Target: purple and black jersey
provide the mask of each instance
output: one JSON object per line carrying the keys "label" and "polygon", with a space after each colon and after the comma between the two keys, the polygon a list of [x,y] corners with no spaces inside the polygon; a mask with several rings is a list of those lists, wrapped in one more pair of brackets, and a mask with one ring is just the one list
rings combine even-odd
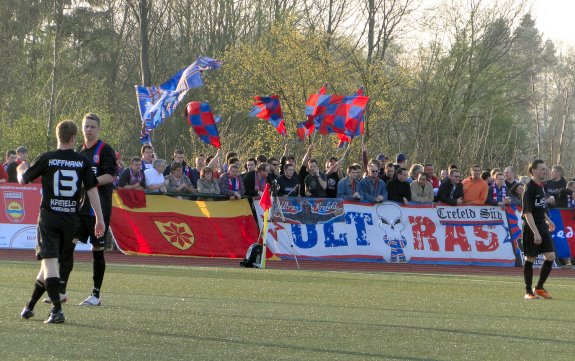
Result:
{"label": "purple and black jersey", "polygon": [[[108,174],[115,178],[117,167],[117,162],[114,149],[109,145],[99,140],[95,145],[90,148],[86,148],[83,144],[78,150],[79,154],[87,159],[90,166],[95,176],[98,177],[104,174]],[[98,189],[102,211],[105,219],[110,218],[112,207],[113,184],[111,182],[110,184],[100,185]],[[88,198],[84,195],[82,199],[82,204],[80,212],[81,215],[94,215]]]}
{"label": "purple and black jersey", "polygon": [[539,184],[532,180],[526,184],[522,199],[522,208],[523,214],[527,213],[531,213],[536,224],[539,225],[545,223],[546,219],[545,216],[547,212],[547,207],[545,193],[543,186],[543,184]]}
{"label": "purple and black jersey", "polygon": [[42,175],[42,186],[43,190],[41,208],[55,212],[62,213],[74,214],[78,213],[81,197],[82,184],[86,190],[92,189],[97,185],[97,181],[94,175],[90,165],[86,158],[70,150],[58,150],[45,153],[38,157],[27,171],[23,175],[24,182],[28,183]]}

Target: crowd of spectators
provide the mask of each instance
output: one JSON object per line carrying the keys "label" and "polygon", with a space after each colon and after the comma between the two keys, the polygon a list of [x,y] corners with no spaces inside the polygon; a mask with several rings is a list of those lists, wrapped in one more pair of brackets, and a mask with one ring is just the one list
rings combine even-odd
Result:
{"label": "crowd of spectators", "polygon": [[[18,183],[17,176],[17,168],[20,164],[24,162],[28,163],[28,149],[24,146],[20,146],[15,150],[8,150],[5,155],[5,161],[0,168],[0,183],[8,182],[13,183]],[[37,178],[33,183],[37,183],[41,182],[41,178]]]}
{"label": "crowd of spectators", "polygon": [[[188,164],[184,150],[176,149],[170,161],[158,158],[150,144],[141,146],[140,155],[131,157],[126,167],[116,151],[117,172],[114,188],[137,190],[203,200],[224,199],[234,200],[261,196],[267,184],[271,184],[279,196],[331,198],[339,198],[351,201],[370,203],[393,201],[406,204],[441,202],[450,205],[465,205],[520,206],[525,185],[530,181],[530,177],[518,176],[514,167],[486,169],[477,164],[470,167],[467,172],[453,163],[438,171],[432,163],[412,164],[408,169],[408,157],[402,153],[397,154],[394,163],[382,153],[371,160],[363,146],[361,164],[349,161],[344,174],[343,161],[331,155],[322,166],[318,158],[312,157],[313,145],[309,146],[298,167],[296,158],[288,153],[287,144],[280,158],[261,156],[243,158],[236,152],[227,152],[224,158],[219,150],[212,156],[197,154]],[[575,208],[575,179],[567,182],[561,165],[554,165],[543,185],[548,206],[563,208]],[[7,150],[5,162],[0,168],[0,182],[17,182],[16,169],[21,162],[28,162],[28,149],[23,145],[14,150]]]}
{"label": "crowd of spectators", "polygon": [[[336,157],[328,157],[324,164],[312,156],[313,145],[309,146],[297,169],[296,157],[289,155],[287,144],[280,158],[263,156],[248,157],[242,162],[237,152],[228,152],[224,159],[219,149],[214,156],[196,155],[192,164],[187,162],[184,151],[176,148],[170,161],[157,158],[152,145],[146,144],[141,147],[140,155],[131,158],[125,168],[118,152],[118,172],[115,184],[116,188],[143,190],[151,193],[216,195],[221,198],[236,199],[261,196],[267,184],[276,184],[280,196],[335,198],[371,203],[380,203],[388,200],[406,204],[440,202],[452,205],[521,205],[521,195],[529,177],[519,177],[514,167],[486,169],[477,164],[470,167],[468,173],[454,164],[438,171],[432,163],[419,164],[415,163],[408,168],[408,159],[404,153],[397,154],[393,163],[384,153],[370,159],[364,146],[362,150],[362,162],[348,164],[344,174],[343,162]],[[552,167],[549,178],[544,184],[548,205],[565,208],[575,207],[575,180],[566,181],[562,167],[558,165]],[[0,169],[0,182],[17,182],[15,168],[22,162],[28,162],[28,150],[24,145],[7,152],[5,162]],[[202,199],[211,199],[207,195]]]}

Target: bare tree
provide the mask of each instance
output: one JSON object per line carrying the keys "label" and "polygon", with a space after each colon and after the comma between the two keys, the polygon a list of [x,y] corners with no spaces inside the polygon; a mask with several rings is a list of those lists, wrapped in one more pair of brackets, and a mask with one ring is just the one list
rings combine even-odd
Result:
{"label": "bare tree", "polygon": [[558,122],[557,126],[558,130],[558,148],[555,156],[556,164],[561,164],[563,159],[562,156],[564,152],[567,134],[566,129],[569,118],[573,117],[572,109],[572,105],[575,95],[575,56],[571,55],[572,56],[566,56],[557,68],[554,75],[557,94]]}
{"label": "bare tree", "polygon": [[335,34],[341,35],[350,31],[354,31],[357,26],[355,19],[359,19],[359,15],[354,10],[354,4],[352,0],[306,0],[302,2],[300,11],[304,20],[304,23],[309,32],[321,32],[328,35],[328,39]]}
{"label": "bare tree", "polygon": [[128,5],[130,6],[134,15],[137,19],[139,24],[139,37],[140,45],[139,49],[140,67],[141,79],[142,85],[147,86],[151,85],[152,78],[151,73],[149,59],[149,48],[150,44],[149,35],[149,22],[148,18],[152,7],[148,0],[126,0]]}
{"label": "bare tree", "polygon": [[58,58],[60,43],[60,29],[63,19],[63,5],[61,0],[54,0],[53,5],[53,21],[54,27],[52,63],[51,76],[51,85],[49,109],[46,137],[46,152],[51,148],[52,129],[55,118],[55,106],[57,87],[57,79],[58,75],[57,71],[58,67]]}
{"label": "bare tree", "polygon": [[374,61],[385,59],[386,53],[389,47],[396,38],[401,35],[406,28],[406,18],[414,12],[421,4],[422,0],[367,0],[363,10],[364,16],[367,20],[367,41],[366,45],[367,51],[367,63],[371,65]]}

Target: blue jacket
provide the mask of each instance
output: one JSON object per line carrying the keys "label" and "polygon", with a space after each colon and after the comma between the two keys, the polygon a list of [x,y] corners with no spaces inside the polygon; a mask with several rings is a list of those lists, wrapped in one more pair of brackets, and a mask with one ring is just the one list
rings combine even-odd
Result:
{"label": "blue jacket", "polygon": [[359,193],[359,183],[356,178],[356,180],[354,180],[355,186],[355,191],[352,189],[351,184],[351,180],[348,176],[338,182],[337,185],[337,198],[340,198],[348,200],[356,200],[353,196],[354,193],[357,192]]}
{"label": "blue jacket", "polygon": [[383,195],[383,201],[386,201],[388,197],[385,183],[378,177],[377,179],[378,183],[375,186],[374,179],[368,176],[363,178],[359,183],[359,193],[363,202],[375,203],[375,198],[379,195]]}

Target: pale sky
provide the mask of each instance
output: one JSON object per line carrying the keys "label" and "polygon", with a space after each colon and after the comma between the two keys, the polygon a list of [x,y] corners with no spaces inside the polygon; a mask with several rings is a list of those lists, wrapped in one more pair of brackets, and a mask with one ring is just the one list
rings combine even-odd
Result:
{"label": "pale sky", "polygon": [[575,0],[532,0],[532,13],[536,19],[536,26],[543,35],[544,39],[550,39],[559,45],[563,41],[568,46],[575,46]]}
{"label": "pale sky", "polygon": [[[525,0],[522,13],[530,12],[535,20],[537,28],[542,35],[543,42],[549,39],[553,41],[557,50],[562,51],[569,49],[575,49],[575,0]],[[422,29],[417,29],[417,22],[425,23],[425,21],[421,21],[421,16],[431,15],[430,20],[433,24],[434,11],[428,12],[428,10],[436,10],[443,11],[441,6],[445,4],[448,6],[460,6],[464,12],[469,2],[483,6],[488,9],[494,3],[506,4],[506,0],[422,0],[421,4],[416,11],[411,21],[415,21],[412,32],[404,34],[405,38],[413,40],[407,47],[411,44],[415,48],[432,40],[443,40],[434,37],[437,35],[425,31],[425,24]],[[522,0],[511,0],[517,5]],[[446,38],[442,41],[449,43],[450,39]],[[446,26],[450,26],[447,22]]]}

